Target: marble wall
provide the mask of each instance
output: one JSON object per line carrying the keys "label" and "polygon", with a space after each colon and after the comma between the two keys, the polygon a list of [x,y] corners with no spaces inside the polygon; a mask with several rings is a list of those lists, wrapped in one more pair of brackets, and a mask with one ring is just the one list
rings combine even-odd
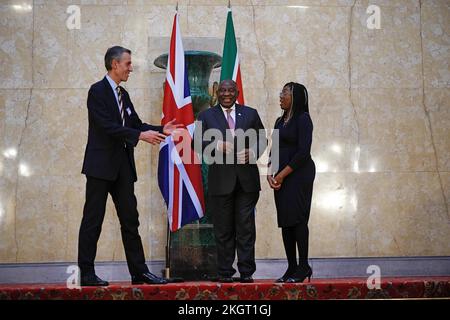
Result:
{"label": "marble wall", "polygon": [[[266,127],[271,127],[279,115],[278,94],[284,83],[293,80],[304,83],[310,92],[310,108],[315,127],[312,153],[318,167],[310,224],[310,257],[429,256],[450,255],[450,51],[450,0],[236,0],[232,2],[235,28],[239,42],[246,103],[257,108]],[[165,75],[151,63],[161,53],[151,45],[151,39],[169,37],[176,1],[148,0],[16,0],[2,0],[0,6],[0,52],[1,70],[0,95],[0,263],[76,261],[78,232],[84,199],[85,178],[80,174],[87,133],[86,97],[89,86],[104,76],[103,56],[107,47],[119,44],[132,49],[135,70],[129,81],[125,84],[142,119],[154,124],[160,121],[162,101],[161,83]],[[147,258],[153,260],[164,259],[166,220],[163,203],[156,181],[158,148],[140,143],[136,150],[139,180],[136,187],[141,223],[140,230]],[[227,0],[180,0],[179,5],[181,29],[184,37],[223,39]],[[277,227],[272,193],[263,179],[263,189],[257,209],[257,258],[284,258],[280,231]],[[125,260],[116,211],[109,201],[98,252],[98,261]],[[81,30],[69,30],[66,26],[68,4],[77,4],[81,9]],[[378,5],[381,10],[381,29],[367,29],[367,6]]]}

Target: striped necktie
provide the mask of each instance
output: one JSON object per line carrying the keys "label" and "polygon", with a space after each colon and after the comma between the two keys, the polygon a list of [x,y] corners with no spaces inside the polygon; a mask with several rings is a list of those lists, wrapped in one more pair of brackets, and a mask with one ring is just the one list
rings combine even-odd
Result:
{"label": "striped necktie", "polygon": [[118,98],[119,108],[121,116],[122,121],[122,125],[125,126],[125,122],[124,111],[123,105],[122,88],[119,86],[117,86],[116,89],[118,94]]}

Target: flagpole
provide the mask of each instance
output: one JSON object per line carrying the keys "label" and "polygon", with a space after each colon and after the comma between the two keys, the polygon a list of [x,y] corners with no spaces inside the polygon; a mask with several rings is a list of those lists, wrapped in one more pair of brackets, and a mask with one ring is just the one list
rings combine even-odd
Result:
{"label": "flagpole", "polygon": [[184,282],[184,279],[180,277],[171,277],[170,267],[170,253],[171,237],[172,231],[171,233],[169,222],[167,225],[167,232],[166,247],[165,258],[166,260],[164,272],[164,276],[169,283],[175,283]]}
{"label": "flagpole", "polygon": [[[166,249],[166,262],[165,275],[166,279],[170,279],[170,252],[171,240],[171,236],[170,223],[168,222],[167,226],[167,230]],[[178,2],[177,0],[176,7],[176,14],[178,14]]]}
{"label": "flagpole", "polygon": [[[166,250],[165,255],[166,262],[165,265],[165,277],[166,279],[170,279],[170,254],[171,236],[171,232],[169,222],[167,225]],[[178,12],[178,1],[176,4],[176,15]]]}
{"label": "flagpole", "polygon": [[171,233],[169,223],[167,225],[167,230],[166,249],[165,256],[166,260],[165,269],[165,278],[168,279],[170,278],[170,249],[171,237]]}
{"label": "flagpole", "polygon": [[[185,162],[177,163],[171,151],[176,151],[173,141],[168,141],[161,146],[158,170],[158,180],[160,189],[166,203],[168,217],[165,254],[165,267],[162,271],[166,276],[169,282],[178,282],[185,281],[181,278],[173,278],[174,275],[183,274],[184,266],[179,266],[178,247],[182,242],[184,233],[174,233],[184,225],[203,216],[205,206],[203,196],[201,169],[199,165]],[[182,125],[189,126],[194,124],[194,117],[192,99],[190,94],[185,57],[179,25],[178,10],[179,6],[177,2],[173,23],[169,52],[167,56],[166,79],[164,88],[163,115],[162,124],[176,118],[181,119]],[[171,246],[173,232],[174,234],[174,247]],[[185,185],[189,194],[185,195]],[[172,261],[172,251],[175,255]],[[173,82],[169,86],[169,79]],[[174,272],[170,269],[174,265]],[[191,213],[197,214],[192,217]],[[182,175],[186,172],[186,177]]]}

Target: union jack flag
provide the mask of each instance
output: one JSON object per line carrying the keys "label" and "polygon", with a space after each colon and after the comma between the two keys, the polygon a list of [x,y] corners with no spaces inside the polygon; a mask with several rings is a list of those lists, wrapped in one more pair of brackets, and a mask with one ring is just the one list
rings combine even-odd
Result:
{"label": "union jack flag", "polygon": [[[190,134],[184,135],[182,141],[174,141],[173,136],[168,136],[160,146],[158,174],[159,187],[167,206],[169,225],[172,232],[176,231],[186,224],[203,217],[205,210],[201,166],[196,154],[191,148],[191,143],[195,126],[193,109],[186,65],[178,19],[178,13],[175,13],[169,51],[164,89],[163,113],[161,124],[164,125],[175,118],[177,123],[182,123]],[[179,150],[181,144],[189,147],[189,155],[183,154],[183,149]]]}

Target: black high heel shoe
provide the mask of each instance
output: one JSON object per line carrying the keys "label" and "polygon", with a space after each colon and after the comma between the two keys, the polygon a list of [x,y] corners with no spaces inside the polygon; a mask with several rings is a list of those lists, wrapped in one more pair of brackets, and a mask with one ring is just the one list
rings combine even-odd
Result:
{"label": "black high heel shoe", "polygon": [[305,267],[299,267],[292,277],[290,277],[284,282],[289,283],[302,283],[307,277],[309,283],[312,276],[312,270],[310,266],[309,265]]}
{"label": "black high heel shoe", "polygon": [[279,283],[283,283],[285,282],[291,277],[295,274],[296,270],[296,268],[288,268],[282,277],[279,278],[274,282]]}

